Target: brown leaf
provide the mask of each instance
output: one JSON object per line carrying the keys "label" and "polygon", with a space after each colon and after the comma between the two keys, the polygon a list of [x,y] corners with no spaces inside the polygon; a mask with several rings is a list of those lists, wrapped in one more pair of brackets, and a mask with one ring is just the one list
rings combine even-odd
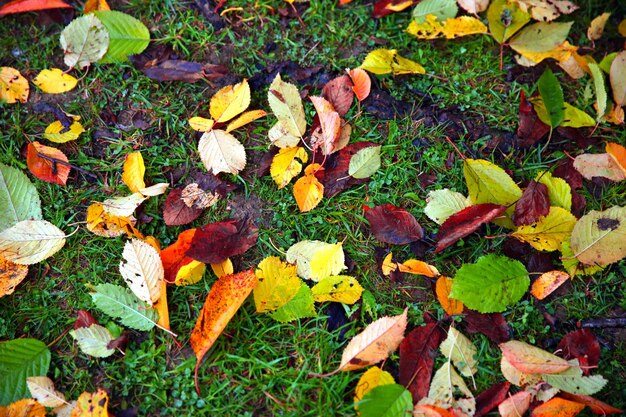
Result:
{"label": "brown leaf", "polygon": [[558,177],[564,179],[570,186],[574,190],[582,187],[583,183],[583,178],[581,174],[574,168],[573,162],[570,158],[565,161],[558,166],[557,166],[553,173],[553,177]]}
{"label": "brown leaf", "polygon": [[490,340],[495,343],[502,343],[512,339],[512,329],[504,317],[501,313],[480,313],[466,308],[464,311],[464,316],[463,321],[465,324],[465,330],[469,333],[482,333]]}
{"label": "brown leaf", "polygon": [[384,204],[366,210],[365,217],[370,224],[372,234],[380,241],[386,243],[400,245],[419,240],[423,237],[423,229],[412,214],[407,211],[392,204]]}
{"label": "brown leaf", "polygon": [[258,229],[251,220],[247,219],[239,220],[231,220],[227,220],[208,224],[198,229],[192,239],[190,247],[185,254],[197,260],[209,264],[218,264],[233,256],[242,254],[256,243],[258,236]]}
{"label": "brown leaf", "polygon": [[597,367],[600,359],[600,346],[592,331],[588,329],[581,329],[567,333],[563,338],[556,349],[561,352],[560,355],[566,359],[578,359],[581,368],[585,375],[589,375],[591,369]]}
{"label": "brown leaf", "polygon": [[483,204],[478,204],[467,207],[447,218],[442,225],[437,236],[437,246],[434,252],[437,253],[450,246],[462,238],[474,232],[482,225],[488,223],[506,211],[506,206],[488,203]]}
{"label": "brown leaf", "polygon": [[74,329],[77,329],[85,327],[89,327],[94,324],[98,324],[98,322],[88,311],[82,310],[78,310],[77,314],[77,318],[74,324]]}
{"label": "brown leaf", "polygon": [[166,225],[171,226],[175,226],[184,225],[189,223],[196,219],[202,214],[203,210],[193,207],[188,207],[182,199],[182,188],[173,188],[167,196],[164,206],[163,218]]}
{"label": "brown leaf", "polygon": [[549,212],[550,208],[550,201],[547,186],[532,179],[529,184],[516,204],[512,220],[516,226],[529,225],[536,223],[540,217],[546,216]]}
{"label": "brown leaf", "polygon": [[331,103],[337,113],[342,117],[348,112],[354,99],[354,93],[352,89],[352,83],[350,79],[347,75],[342,75],[332,80],[325,85],[322,90],[322,97]]}
{"label": "brown leaf", "polygon": [[194,83],[202,79],[216,79],[227,75],[229,72],[227,68],[221,65],[205,64],[181,60],[166,60],[149,66],[138,68],[147,76],[151,79],[158,81],[181,81]]}

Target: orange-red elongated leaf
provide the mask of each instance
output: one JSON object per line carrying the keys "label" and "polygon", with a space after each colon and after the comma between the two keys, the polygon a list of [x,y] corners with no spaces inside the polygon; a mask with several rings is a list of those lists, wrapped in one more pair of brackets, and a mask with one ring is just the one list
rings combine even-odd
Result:
{"label": "orange-red elongated leaf", "polygon": [[620,144],[614,143],[607,143],[606,148],[607,153],[613,160],[626,176],[626,148]]}
{"label": "orange-red elongated leaf", "polygon": [[178,272],[183,266],[190,263],[193,259],[185,254],[191,245],[191,242],[196,232],[195,228],[181,232],[178,237],[177,241],[160,252],[161,261],[162,261],[164,269],[164,281],[171,284],[175,283]]}
{"label": "orange-red elongated leaf", "polygon": [[68,160],[63,152],[55,148],[43,145],[36,141],[28,144],[27,151],[27,164],[31,173],[41,180],[61,185],[66,185],[70,170],[70,168],[67,164]]}
{"label": "orange-red elongated leaf", "polygon": [[562,372],[570,368],[571,364],[564,359],[536,347],[520,341],[513,340],[499,345],[503,355],[513,367],[524,373],[533,374],[553,374]]}
{"label": "orange-red elongated leaf", "polygon": [[371,79],[365,70],[358,68],[354,69],[346,69],[346,73],[347,72],[353,84],[352,88],[357,98],[360,102],[364,100],[369,96],[371,89]]}
{"label": "orange-red elongated leaf", "polygon": [[533,409],[530,417],[573,417],[580,413],[586,405],[556,397],[544,403]]}
{"label": "orange-red elongated leaf", "polygon": [[460,239],[467,236],[475,231],[482,225],[488,223],[506,211],[507,207],[502,205],[486,203],[480,204],[472,205],[449,217],[442,225],[437,236],[437,246],[434,253],[437,253],[452,245]]}
{"label": "orange-red elongated leaf", "polygon": [[51,9],[62,8],[71,8],[72,6],[60,0],[13,0],[0,8],[0,16],[11,14]]}
{"label": "orange-red elongated leaf", "polygon": [[555,270],[553,271],[549,271],[541,275],[538,279],[534,281],[531,287],[531,294],[541,301],[553,292],[570,278],[568,273],[561,271]]}
{"label": "orange-red elongated leaf", "polygon": [[198,392],[198,368],[203,358],[256,285],[257,279],[253,269],[234,274],[222,276],[214,283],[208,295],[191,335],[190,342],[197,358],[195,373],[196,388]]}
{"label": "orange-red elongated leaf", "polygon": [[572,401],[589,406],[592,412],[596,414],[603,415],[610,414],[623,413],[624,410],[616,408],[612,406],[594,398],[590,396],[585,395],[573,394],[564,392],[560,392],[559,396],[568,400]]}

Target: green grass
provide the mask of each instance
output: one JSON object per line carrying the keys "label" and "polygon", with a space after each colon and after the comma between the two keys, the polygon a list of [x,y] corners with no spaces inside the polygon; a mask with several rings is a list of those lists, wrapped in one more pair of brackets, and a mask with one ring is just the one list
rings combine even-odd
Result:
{"label": "green grass", "polygon": [[[195,391],[193,380],[195,358],[188,337],[215,277],[210,270],[198,284],[168,290],[172,329],[179,334],[180,348],[163,331],[139,332],[129,330],[130,340],[126,353],[99,360],[82,354],[68,333],[79,309],[89,310],[104,325],[111,319],[95,309],[85,284],[123,283],[118,272],[124,238],[104,239],[81,228],[57,255],[30,268],[28,277],[13,294],[0,299],[0,340],[33,336],[51,345],[52,364],[48,374],[69,399],[103,386],[109,393],[113,410],[138,407],[139,415],[300,416],[354,415],[352,397],[360,372],[341,373],[328,378],[314,378],[308,374],[329,372],[338,365],[345,343],[378,316],[398,314],[408,306],[410,328],[422,324],[424,310],[443,320],[444,314],[425,279],[407,275],[400,284],[379,275],[373,249],[382,245],[370,234],[361,206],[391,203],[413,212],[429,235],[438,228],[423,215],[427,192],[447,187],[466,194],[461,158],[445,138],[450,132],[447,124],[408,119],[382,120],[351,110],[347,117],[354,124],[353,140],[368,140],[382,144],[382,167],[367,183],[325,200],[310,213],[299,214],[290,186],[278,191],[271,177],[256,178],[251,165],[239,176],[225,176],[240,186],[239,194],[261,199],[259,244],[234,261],[237,270],[253,267],[265,256],[278,256],[299,240],[343,241],[346,255],[356,266],[352,273],[375,298],[374,318],[358,307],[349,307],[353,316],[344,339],[326,330],[325,305],[317,305],[320,317],[281,325],[265,315],[255,314],[252,301],[246,302],[207,355],[200,369],[200,397]],[[190,2],[156,2],[133,0],[112,6],[139,18],[150,27],[152,38],[171,46],[182,59],[224,64],[241,77],[252,77],[266,66],[290,60],[304,67],[319,65],[334,75],[359,65],[367,52],[378,47],[395,48],[404,56],[420,62],[432,76],[376,77],[375,84],[426,113],[445,111],[460,117],[459,138],[452,138],[464,155],[489,159],[508,170],[517,183],[567,157],[560,151],[540,154],[536,148],[504,152],[488,150],[489,135],[472,140],[475,125],[513,133],[517,127],[517,104],[520,91],[533,88],[505,78],[515,64],[510,51],[505,52],[504,70],[499,69],[498,45],[485,35],[454,40],[420,41],[403,32],[411,16],[402,12],[376,21],[370,17],[371,7],[357,2],[341,8],[332,0],[315,1],[300,10],[304,26],[294,17],[283,17],[275,10],[289,7],[284,1],[231,1],[229,7],[241,6],[244,11],[227,14],[227,28],[216,32]],[[197,137],[186,124],[189,117],[208,114],[208,101],[217,88],[207,83],[161,83],[151,80],[128,65],[94,65],[73,92],[54,98],[31,89],[31,100],[50,100],[67,112],[80,115],[87,132],[76,142],[59,146],[74,164],[99,176],[98,181],[73,171],[68,187],[55,186],[30,177],[40,193],[45,218],[69,233],[85,219],[86,208],[93,202],[128,193],[120,178],[124,157],[133,150],[141,150],[146,163],[146,183],[168,182],[176,170],[183,169],[181,183],[194,171],[204,171],[197,152]],[[563,318],[565,325],[556,331],[548,327],[537,301],[528,296],[505,312],[516,338],[543,346],[573,329],[577,320],[614,315],[626,306],[624,299],[626,265],[623,261],[591,277],[575,277],[566,289],[541,304],[547,313]],[[0,30],[0,65],[16,67],[30,79],[42,68],[63,65],[58,36],[64,25],[40,26],[35,14],[4,17]],[[28,105],[0,106],[0,162],[26,170],[21,150],[29,140],[38,140],[52,117],[33,113]],[[452,277],[460,266],[488,252],[499,252],[505,238],[485,239],[485,235],[500,235],[504,230],[490,225],[483,234],[473,234],[435,257],[430,252],[424,260],[438,267],[442,273]],[[611,382],[597,397],[617,406],[625,407],[626,345],[612,332],[598,331],[604,342],[599,370]],[[503,379],[499,370],[500,350],[481,335],[470,335],[479,351],[478,392]],[[142,212],[154,220],[138,227],[144,234],[156,236],[164,248],[186,227],[166,227],[162,219],[163,196],[149,199]],[[275,118],[269,116],[235,133],[251,153],[267,151],[265,135]],[[625,204],[626,186],[624,182],[606,187],[597,196],[583,190],[590,210]],[[594,115],[592,100],[581,100],[586,81],[563,83],[568,96]],[[226,200],[209,209],[193,226],[230,217]],[[602,125],[597,134],[601,139],[626,143],[624,127]],[[572,33],[581,34],[599,9],[582,8]],[[253,92],[252,108],[268,109],[265,89]],[[151,124],[145,131],[124,126],[134,115]],[[398,260],[415,257],[407,245],[392,248]],[[435,183],[425,186],[419,181],[423,174],[435,175]],[[397,370],[397,357],[394,353],[386,366]],[[312,85],[309,94],[319,94],[320,85]],[[310,125],[313,111],[309,102],[306,107]],[[105,129],[106,135],[94,138],[96,131]],[[588,150],[602,152],[600,144]],[[416,139],[427,146],[415,147]]]}

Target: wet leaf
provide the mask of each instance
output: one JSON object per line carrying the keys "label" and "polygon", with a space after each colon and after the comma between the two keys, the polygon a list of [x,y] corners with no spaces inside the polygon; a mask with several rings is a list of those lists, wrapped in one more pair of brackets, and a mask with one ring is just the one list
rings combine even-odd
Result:
{"label": "wet leaf", "polygon": [[63,232],[50,222],[43,220],[24,220],[5,230],[0,233],[0,257],[12,262],[23,265],[29,265],[37,263],[52,256],[64,246],[66,237]]}
{"label": "wet leaf", "polygon": [[5,102],[9,104],[12,104],[18,101],[22,103],[26,103],[28,99],[30,88],[27,80],[22,76],[18,70],[10,67],[0,67],[0,102]]}
{"label": "wet leaf", "polygon": [[365,213],[365,217],[370,225],[372,234],[380,241],[386,243],[400,245],[419,240],[423,237],[423,229],[412,214],[407,211],[392,204],[384,204],[368,209]]}
{"label": "wet leaf", "polygon": [[575,225],[572,231],[571,244],[571,248],[576,258],[585,265],[605,265],[619,261],[626,256],[626,207],[615,206],[603,211],[592,211],[581,217]]}
{"label": "wet leaf", "polygon": [[192,239],[191,245],[185,254],[201,262],[213,264],[220,263],[233,256],[242,254],[256,243],[258,236],[258,229],[251,220],[246,219],[242,220],[231,220],[233,219],[208,224],[198,229]]}
{"label": "wet leaf", "polygon": [[53,68],[51,69],[44,69],[33,79],[33,83],[44,92],[50,94],[60,94],[73,90],[77,84],[78,80],[74,77],[64,72],[58,68]]}

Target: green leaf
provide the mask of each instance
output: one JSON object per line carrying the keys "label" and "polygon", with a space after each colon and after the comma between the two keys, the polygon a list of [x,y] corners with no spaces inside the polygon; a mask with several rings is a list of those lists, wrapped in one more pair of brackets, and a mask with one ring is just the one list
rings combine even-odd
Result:
{"label": "green leaf", "polygon": [[602,390],[608,381],[600,375],[587,376],[583,376],[580,366],[573,366],[561,373],[553,374],[542,374],[542,379],[556,389],[573,394],[586,395],[593,395]]}
{"label": "green leaf", "polygon": [[376,146],[372,147],[367,147],[360,150],[355,153],[350,160],[348,174],[354,178],[360,179],[367,178],[374,174],[381,166],[381,160],[380,156],[381,146]]}
{"label": "green leaf", "polygon": [[108,329],[97,324],[92,324],[91,326],[78,328],[69,332],[71,336],[75,339],[84,353],[88,355],[100,358],[111,356],[116,351],[113,349],[109,349],[108,345],[113,339],[111,334]]}
{"label": "green leaf", "polygon": [[154,309],[150,308],[148,304],[142,301],[133,294],[131,290],[117,285],[109,284],[101,284],[94,287],[91,295],[93,301],[98,309],[111,316],[120,319],[122,324],[137,330],[147,331],[151,329],[155,326],[158,319],[158,315]]}
{"label": "green leaf", "polygon": [[525,53],[540,53],[550,51],[556,48],[563,43],[566,39],[573,22],[561,23],[553,23],[539,22],[528,26],[521,30],[509,43],[510,47],[522,55]]}
{"label": "green leaf", "polygon": [[37,190],[26,175],[18,169],[5,165],[0,163],[0,231],[4,230],[16,224],[21,221],[30,219],[41,220],[42,218],[41,204]]}
{"label": "green leaf", "polygon": [[594,83],[594,88],[596,96],[597,112],[597,120],[599,120],[605,115],[607,107],[607,99],[608,99],[604,81],[604,77],[601,70],[597,64],[593,63],[589,63],[588,65],[591,72]]}
{"label": "green leaf", "polygon": [[358,409],[361,417],[405,417],[411,415],[413,407],[412,397],[409,391],[403,386],[399,384],[387,384],[380,385],[367,392],[364,396],[362,400],[358,405]]}
{"label": "green leaf", "polygon": [[578,260],[584,264],[589,265],[605,265],[616,262],[626,257],[626,207],[615,206],[603,211],[591,211],[579,219],[572,230],[571,239],[571,249]]}
{"label": "green leaf", "polygon": [[570,239],[567,239],[563,241],[561,249],[561,260],[563,267],[568,274],[572,277],[579,275],[592,275],[599,271],[603,270],[603,267],[598,265],[586,265],[578,261],[571,249]]}
{"label": "green leaf", "polygon": [[320,302],[324,302],[328,301],[333,302],[340,302],[346,304],[354,304],[359,300],[363,291],[363,288],[355,278],[350,276],[330,276],[319,281],[316,285],[311,288],[311,291],[315,301]]}
{"label": "green leaf", "polygon": [[610,72],[610,68],[614,59],[615,59],[618,53],[616,51],[605,56],[604,57],[598,65],[598,66],[601,70],[607,74],[611,73]]}
{"label": "green leaf", "polygon": [[99,62],[104,63],[118,63],[128,61],[128,56],[143,52],[149,43],[150,35],[148,28],[139,20],[127,14],[117,11],[106,10],[108,11],[95,11],[94,13],[105,27],[109,34],[109,45],[106,53]]}
{"label": "green leaf", "polygon": [[449,18],[454,18],[459,10],[455,0],[423,0],[413,9],[413,19],[418,23],[422,23],[426,21],[426,16],[429,14],[435,15],[439,21],[443,21]]}
{"label": "green leaf", "polygon": [[471,203],[468,198],[460,193],[447,189],[442,189],[429,192],[426,199],[427,203],[426,207],[424,209],[424,214],[437,224],[441,225],[447,218],[469,206]]}
{"label": "green leaf", "polygon": [[[595,126],[596,122],[592,117],[583,111],[573,106],[568,103],[564,103],[564,119],[559,126],[566,127],[571,127],[575,128]],[[541,97],[534,97],[529,100],[532,104],[540,120],[544,123],[548,125],[551,123],[549,114]]]}
{"label": "green leaf", "polygon": [[561,178],[552,176],[550,172],[547,171],[538,173],[535,179],[538,182],[545,185],[548,189],[549,198],[551,206],[555,206],[563,208],[568,211],[571,211],[572,199],[572,194],[570,185],[566,181]]}
{"label": "green leaf", "polygon": [[504,256],[489,254],[478,259],[475,264],[465,264],[458,270],[453,282],[450,298],[461,300],[469,308],[483,313],[502,312],[509,306],[520,300],[529,288],[530,282],[527,270],[522,263]]}
{"label": "green leaf", "polygon": [[310,288],[303,282],[297,294],[286,304],[279,308],[271,314],[271,317],[280,322],[287,322],[306,317],[313,317],[317,315],[314,306],[314,300]]}
{"label": "green leaf", "polygon": [[34,376],[42,376],[47,374],[49,368],[51,356],[49,349],[43,342],[35,339],[17,339],[4,342],[0,342],[0,406],[4,406],[23,398],[31,398],[30,392],[27,386],[27,378]]}
{"label": "green leaf", "polygon": [[564,101],[562,88],[557,78],[547,66],[538,81],[538,89],[545,106],[548,112],[549,118],[549,125],[553,128],[558,127],[564,119]]}
{"label": "green leaf", "polygon": [[109,33],[101,21],[95,15],[85,15],[73,20],[69,25],[65,27],[60,36],[60,42],[65,54],[64,59],[65,64],[71,68],[75,67],[84,68],[95,62],[99,61],[105,54],[109,45]]}
{"label": "green leaf", "polygon": [[506,0],[496,0],[491,3],[487,12],[487,17],[489,25],[489,29],[492,35],[497,42],[502,43],[512,36],[530,21],[531,17],[529,13],[525,12],[519,7],[517,3]]}

